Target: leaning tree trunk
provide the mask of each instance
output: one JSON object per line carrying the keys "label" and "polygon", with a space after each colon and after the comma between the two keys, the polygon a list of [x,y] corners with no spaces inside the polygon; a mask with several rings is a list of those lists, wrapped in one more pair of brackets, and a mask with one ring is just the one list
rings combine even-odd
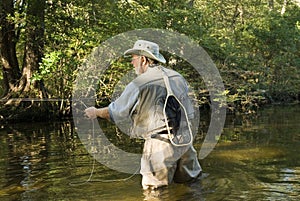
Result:
{"label": "leaning tree trunk", "polygon": [[21,76],[21,74],[16,54],[16,45],[17,37],[15,27],[15,23],[8,19],[8,15],[14,17],[14,11],[13,0],[1,0],[0,5],[0,22],[1,26],[0,33],[0,53],[2,68],[3,76],[3,80],[2,87],[3,87],[1,96],[3,97],[8,95],[10,91],[14,90]]}
{"label": "leaning tree trunk", "polygon": [[[49,107],[47,102],[27,101],[31,99],[34,100],[43,98],[46,96],[41,81],[33,81],[32,78],[33,74],[39,70],[39,65],[42,59],[44,44],[44,20],[45,0],[27,0],[26,15],[25,13],[26,18],[25,37],[25,42],[23,56],[23,60],[21,70],[17,61],[17,51],[20,55],[20,51],[21,50],[16,50],[16,43],[18,40],[17,31],[14,29],[15,25],[13,20],[7,18],[8,15],[13,16],[14,12],[14,7],[13,0],[4,0],[0,3],[1,13],[1,20],[4,26],[1,27],[1,54],[1,58],[3,69],[3,78],[5,90],[4,98],[7,100],[2,108],[2,116],[7,119],[34,119],[38,118],[39,119],[43,118],[47,115]],[[3,114],[5,110],[7,114]]]}

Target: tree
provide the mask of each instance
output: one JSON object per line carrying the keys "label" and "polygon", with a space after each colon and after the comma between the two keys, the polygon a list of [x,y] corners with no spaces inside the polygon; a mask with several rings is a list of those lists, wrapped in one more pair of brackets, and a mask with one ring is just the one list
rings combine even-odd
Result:
{"label": "tree", "polygon": [[15,28],[15,23],[8,17],[14,17],[14,6],[12,0],[4,0],[0,2],[0,20],[1,24],[0,37],[0,52],[1,62],[3,70],[3,92],[2,96],[8,95],[9,91],[13,91],[16,86],[18,81],[21,77],[21,74],[16,53],[17,32]]}
{"label": "tree", "polygon": [[[28,93],[32,87],[39,90],[39,91],[43,90],[40,83],[36,81],[31,82],[31,79],[34,72],[38,71],[40,62],[41,62],[43,53],[44,43],[44,20],[45,0],[28,0],[28,6],[26,14],[26,35],[27,40],[25,41],[24,54],[23,64],[22,69],[23,69],[22,73],[21,82],[19,82],[19,87],[23,92]],[[40,99],[44,95],[39,95]]]}
{"label": "tree", "polygon": [[[225,85],[228,90],[228,99],[235,108],[239,103],[252,106],[264,98],[271,100],[286,100],[288,96],[295,100],[300,87],[299,76],[299,4],[294,0],[284,0],[278,1],[270,0],[260,1],[246,0],[242,2],[237,0],[211,0],[207,1],[193,0],[133,0],[127,1],[63,0],[0,0],[0,79],[3,83],[0,89],[0,96],[6,101],[5,108],[10,115],[12,109],[19,113],[21,108],[25,113],[30,110],[41,114],[48,109],[51,114],[66,115],[70,114],[71,109],[72,89],[78,68],[93,49],[109,38],[127,31],[144,28],[155,28],[172,30],[184,34],[198,42],[209,54],[221,72]],[[119,63],[109,67],[107,71],[108,76],[102,80],[105,85],[100,94],[101,100],[109,100],[113,88],[128,66]],[[183,74],[191,76],[199,88],[205,87],[194,74],[188,71],[183,61],[179,59],[173,65],[181,70]],[[11,98],[27,98],[39,99],[47,97],[58,101],[44,102],[23,102],[17,103]],[[2,109],[0,104],[0,117],[4,115]],[[204,90],[198,90],[201,97]]]}
{"label": "tree", "polygon": [[[33,98],[37,97],[42,98],[46,95],[44,92],[41,81],[32,81],[31,79],[34,72],[38,71],[41,60],[42,59],[44,43],[44,19],[45,1],[41,0],[21,0],[17,1],[11,0],[4,0],[0,2],[1,29],[0,32],[0,44],[1,50],[0,54],[3,71],[3,84],[4,88],[2,97],[8,100],[6,103],[7,107],[12,105],[10,98],[24,98],[29,97]],[[18,107],[20,102],[17,105],[14,101],[14,106]],[[23,32],[22,39],[20,33]],[[26,108],[30,108],[27,104]],[[21,46],[24,49],[21,51]],[[23,59],[21,56],[17,55],[23,55]]]}
{"label": "tree", "polygon": [[[1,30],[0,34],[1,60],[3,68],[3,75],[4,81],[3,85],[5,89],[2,95],[3,97],[8,98],[12,97],[17,93],[18,95],[23,94],[24,98],[30,92],[31,88],[40,89],[37,82],[31,82],[31,78],[33,73],[38,70],[39,64],[41,61],[43,51],[44,31],[44,17],[45,1],[35,0],[28,0],[25,11],[25,2],[21,1],[5,0],[0,3],[1,13]],[[19,19],[15,15],[16,8],[20,11],[18,15],[26,16],[25,23],[26,23],[25,32],[25,42],[23,54],[23,62],[18,62],[16,46],[19,39],[21,29]]]}

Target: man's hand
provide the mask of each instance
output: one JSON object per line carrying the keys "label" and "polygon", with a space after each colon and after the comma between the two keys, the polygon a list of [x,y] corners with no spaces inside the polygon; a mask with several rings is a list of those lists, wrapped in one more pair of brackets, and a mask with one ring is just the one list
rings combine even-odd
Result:
{"label": "man's hand", "polygon": [[94,107],[90,107],[86,109],[85,110],[85,116],[86,116],[90,119],[94,119],[98,117],[103,118],[109,120],[110,120],[110,116],[109,112],[108,107],[100,108],[98,109]]}
{"label": "man's hand", "polygon": [[97,109],[94,107],[90,107],[84,110],[85,114],[85,117],[86,115],[89,119],[93,119],[97,118]]}

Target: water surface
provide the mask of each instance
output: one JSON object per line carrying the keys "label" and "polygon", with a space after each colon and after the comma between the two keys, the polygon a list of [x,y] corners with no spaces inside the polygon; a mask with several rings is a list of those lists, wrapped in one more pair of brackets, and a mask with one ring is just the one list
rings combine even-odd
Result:
{"label": "water surface", "polygon": [[[63,200],[67,201],[92,200],[167,200],[284,200],[300,200],[300,157],[299,153],[300,141],[300,106],[279,106],[266,108],[258,112],[256,116],[243,115],[235,116],[228,115],[222,136],[214,150],[204,159],[200,161],[205,173],[197,182],[190,184],[172,184],[168,188],[155,192],[143,192],[140,185],[141,176],[116,172],[93,160],[93,158],[85,149],[77,135],[71,121],[38,123],[31,124],[23,123],[4,125],[0,126],[0,200]],[[140,152],[142,142],[136,142],[121,136],[111,124],[102,122],[102,126],[108,132],[112,142],[125,150],[133,150],[133,152]],[[195,142],[195,147],[199,151],[201,147],[201,134]],[[202,123],[202,132],[205,133],[207,123],[203,116]],[[87,182],[90,177],[93,181]]]}

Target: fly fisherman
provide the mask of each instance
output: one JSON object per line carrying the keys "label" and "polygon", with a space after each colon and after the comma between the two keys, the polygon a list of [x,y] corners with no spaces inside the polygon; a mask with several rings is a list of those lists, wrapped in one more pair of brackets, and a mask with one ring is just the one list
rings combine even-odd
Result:
{"label": "fly fisherman", "polygon": [[194,110],[189,99],[187,83],[181,75],[174,71],[163,67],[158,63],[166,63],[165,59],[159,52],[159,46],[155,43],[143,40],[135,41],[134,48],[125,51],[124,55],[132,57],[131,64],[133,65],[138,76],[126,86],[120,97],[110,103],[108,107],[100,108],[90,107],[85,110],[85,115],[92,120],[98,117],[107,119],[113,122],[117,125],[125,119],[131,119],[131,137],[140,137],[145,140],[141,162],[142,185],[143,189],[155,189],[159,187],[166,186],[173,182],[183,183],[192,181],[200,175],[202,170],[197,158],[197,154],[192,144],[193,136],[191,132],[189,120],[193,118],[194,114]]}

